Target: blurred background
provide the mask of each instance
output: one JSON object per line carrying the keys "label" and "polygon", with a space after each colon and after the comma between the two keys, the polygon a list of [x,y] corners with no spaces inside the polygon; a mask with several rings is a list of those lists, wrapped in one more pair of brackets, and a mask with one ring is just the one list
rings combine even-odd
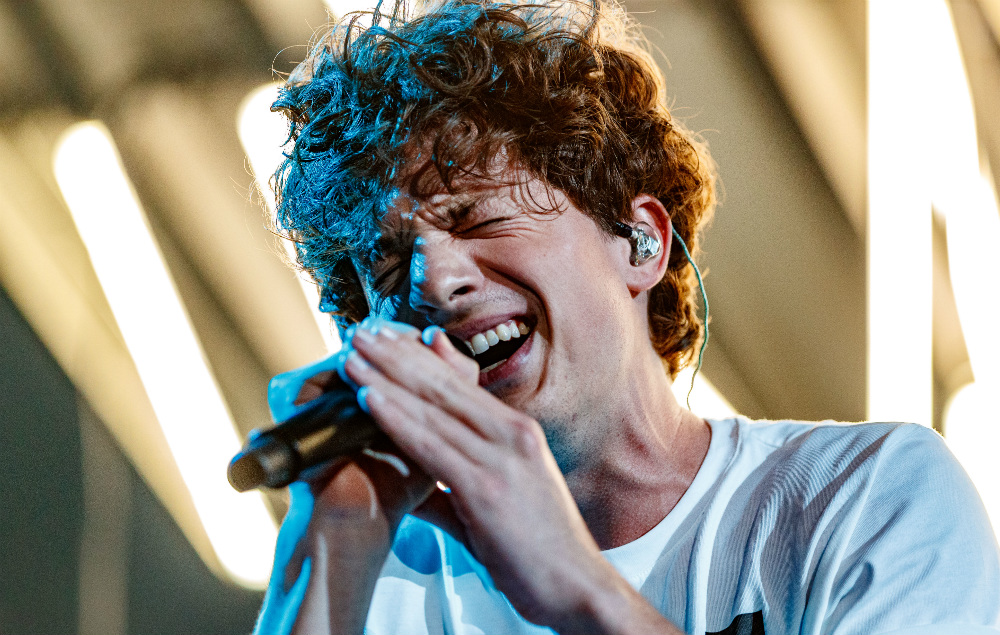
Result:
{"label": "blurred background", "polygon": [[[285,247],[264,228],[267,195],[259,195],[254,177],[273,170],[285,128],[268,110],[276,81],[304,56],[306,41],[328,18],[363,6],[308,0],[6,0],[0,4],[0,463],[0,634],[246,633],[252,628],[285,502],[280,493],[236,495],[225,482],[225,466],[250,429],[270,424],[265,392],[268,378],[321,356],[338,345],[327,321],[315,313],[315,290],[284,265]],[[1000,161],[1000,0],[630,0],[626,7],[642,26],[665,74],[674,115],[706,138],[720,167],[723,198],[701,256],[711,308],[711,339],[692,399],[693,410],[708,417],[740,412],[752,418],[914,421],[938,429],[970,472],[998,525],[1000,476],[990,453],[1000,439],[1000,334],[1000,224],[995,177]],[[691,373],[676,382],[685,394]]]}

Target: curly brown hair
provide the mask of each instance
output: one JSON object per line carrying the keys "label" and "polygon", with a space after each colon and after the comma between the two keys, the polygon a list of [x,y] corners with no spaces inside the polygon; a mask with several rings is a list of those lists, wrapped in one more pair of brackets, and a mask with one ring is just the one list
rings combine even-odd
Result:
{"label": "curly brown hair", "polygon": [[[298,265],[312,276],[322,291],[321,309],[332,314],[341,328],[365,318],[369,309],[352,260],[367,264],[376,242],[377,225],[414,143],[432,149],[431,161],[447,187],[458,174],[487,173],[491,161],[500,151],[533,176],[558,189],[610,234],[615,222],[630,222],[632,201],[640,194],[654,195],[667,207],[674,228],[695,255],[699,244],[698,232],[713,214],[715,168],[704,144],[669,116],[662,78],[637,31],[618,6],[598,0],[535,4],[512,4],[470,0],[444,0],[414,9],[400,0],[389,13],[351,14],[318,37],[307,59],[290,75],[272,108],[289,118],[291,149],[274,177],[278,199],[275,228],[296,244]],[[691,360],[702,330],[696,314],[697,280],[676,240],[665,277],[649,294],[650,339],[672,377]]]}

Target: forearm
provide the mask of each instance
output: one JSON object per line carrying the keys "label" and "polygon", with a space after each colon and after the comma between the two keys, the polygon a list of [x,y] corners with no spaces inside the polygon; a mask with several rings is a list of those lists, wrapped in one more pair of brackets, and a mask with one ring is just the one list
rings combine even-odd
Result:
{"label": "forearm", "polygon": [[392,538],[398,519],[387,514],[375,495],[367,476],[353,466],[349,466],[333,477],[322,493],[327,504],[315,504],[305,483],[293,484],[292,505],[279,534],[274,569],[256,630],[257,635],[322,634],[350,635],[362,633],[377,579],[391,546]]}
{"label": "forearm", "polygon": [[326,521],[328,526],[310,536],[309,555],[312,561],[307,589],[291,633],[295,635],[350,635],[362,633],[378,576],[391,545],[388,526],[377,518],[364,522],[339,518]]}

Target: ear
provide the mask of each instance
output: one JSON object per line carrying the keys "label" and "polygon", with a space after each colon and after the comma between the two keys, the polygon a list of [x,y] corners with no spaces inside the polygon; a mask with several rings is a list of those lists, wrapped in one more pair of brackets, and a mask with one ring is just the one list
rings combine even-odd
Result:
{"label": "ear", "polygon": [[646,194],[641,194],[632,201],[632,214],[631,225],[643,224],[642,229],[659,241],[661,248],[658,254],[638,266],[631,265],[628,260],[631,250],[631,243],[626,248],[624,277],[633,297],[654,287],[663,277],[667,268],[672,242],[672,227],[668,211],[657,198]]}

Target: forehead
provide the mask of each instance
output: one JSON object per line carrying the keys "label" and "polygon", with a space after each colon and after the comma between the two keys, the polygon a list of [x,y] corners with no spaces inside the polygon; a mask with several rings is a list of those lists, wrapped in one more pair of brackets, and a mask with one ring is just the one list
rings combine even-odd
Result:
{"label": "forehead", "polygon": [[468,181],[470,182],[452,184],[450,188],[439,187],[432,191],[425,190],[417,191],[407,187],[398,188],[393,191],[387,202],[387,206],[378,223],[379,232],[383,236],[425,224],[444,229],[460,224],[475,210],[488,202],[503,198],[509,188],[506,184],[484,181]]}
{"label": "forehead", "polygon": [[523,169],[514,166],[504,160],[495,160],[488,173],[480,173],[455,169],[447,182],[435,165],[428,160],[402,174],[388,198],[383,212],[378,220],[380,241],[423,224],[444,229],[454,228],[472,217],[497,211],[548,214],[562,211],[566,206],[567,199],[563,194]]}

